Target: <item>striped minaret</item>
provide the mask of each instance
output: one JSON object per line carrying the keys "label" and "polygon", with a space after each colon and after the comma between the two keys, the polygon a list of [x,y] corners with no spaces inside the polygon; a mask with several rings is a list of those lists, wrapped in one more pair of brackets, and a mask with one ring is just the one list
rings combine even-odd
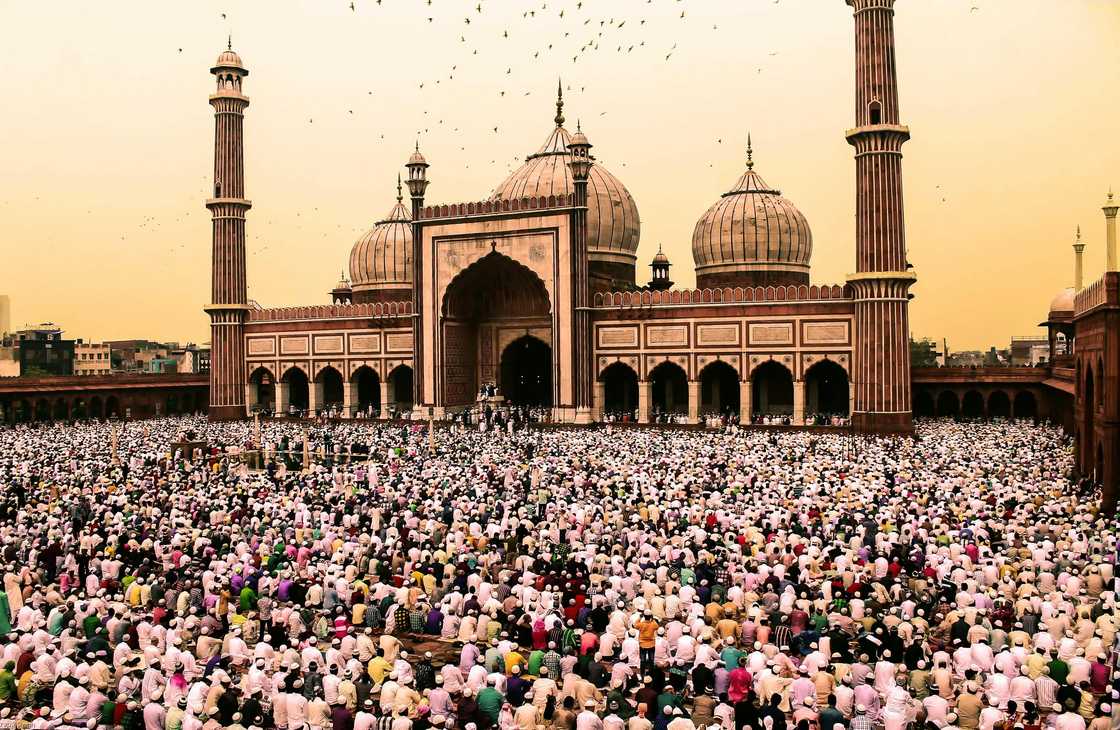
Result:
{"label": "striped minaret", "polygon": [[244,196],[243,131],[243,114],[250,101],[242,92],[243,80],[248,74],[237,54],[227,47],[211,70],[217,81],[217,88],[209,100],[215,111],[214,186],[213,197],[205,202],[212,215],[212,295],[206,310],[211,319],[211,358],[209,415],[212,420],[246,418],[245,393],[244,326],[247,309],[245,246],[245,213],[252,205]]}
{"label": "striped minaret", "polygon": [[900,125],[893,30],[894,0],[845,0],[854,9],[855,31],[856,126],[845,135],[855,149],[857,205],[857,272],[849,277],[855,300],[854,403],[852,416],[855,427],[866,432],[912,432],[908,310],[909,288],[916,279],[906,258],[901,146],[910,138],[908,127]]}

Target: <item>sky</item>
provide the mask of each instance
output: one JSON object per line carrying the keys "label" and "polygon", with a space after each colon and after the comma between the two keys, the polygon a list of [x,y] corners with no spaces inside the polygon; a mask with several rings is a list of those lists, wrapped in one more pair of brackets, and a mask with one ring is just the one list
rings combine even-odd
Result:
{"label": "sky", "polygon": [[[0,0],[0,170],[0,292],[11,295],[13,325],[53,320],[74,338],[208,341],[210,222],[203,204],[211,185],[213,138],[210,67],[229,38],[249,69],[245,126],[249,295],[264,306],[327,303],[356,239],[394,204],[396,177],[417,139],[430,164],[428,203],[482,200],[549,135],[558,77],[562,79],[569,127],[579,119],[597,157],[634,195],[642,219],[638,281],[648,278],[648,262],[661,243],[680,286],[694,285],[690,238],[697,218],[742,174],[749,131],[758,172],[805,213],[813,232],[812,281],[839,284],[854,268],[854,162],[843,132],[853,124],[853,21],[843,0],[353,0],[223,0],[30,3]],[[1111,184],[1120,194],[1120,0],[898,0],[895,19],[902,121],[912,129],[904,160],[908,250],[918,276],[910,314],[913,335],[947,339],[952,351],[1006,344],[1010,336],[1035,334],[1053,295],[1072,282],[1074,229],[1082,226],[1088,282],[1104,270],[1102,203]]]}

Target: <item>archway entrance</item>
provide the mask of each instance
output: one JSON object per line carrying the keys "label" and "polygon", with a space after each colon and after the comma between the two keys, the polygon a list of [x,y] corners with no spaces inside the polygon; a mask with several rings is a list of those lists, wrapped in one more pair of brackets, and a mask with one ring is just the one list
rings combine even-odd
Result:
{"label": "archway entrance", "polygon": [[759,365],[752,374],[752,413],[760,415],[793,415],[793,381],[791,371],[779,362],[771,360]]}
{"label": "archway entrance", "polygon": [[389,401],[396,409],[398,413],[408,411],[413,408],[413,369],[407,365],[400,365],[390,373],[388,378],[389,388]]}
{"label": "archway entrance", "polygon": [[344,399],[342,375],[335,368],[328,366],[321,369],[316,379],[316,386],[322,390],[316,394],[319,396],[317,406],[321,410],[328,410],[334,408],[341,409]]}
{"label": "archway entrance", "polygon": [[951,391],[943,391],[938,395],[937,402],[937,416],[942,417],[956,417],[960,412],[959,400],[955,392]]}
{"label": "archway entrance", "polygon": [[35,410],[35,416],[34,420],[42,422],[51,421],[51,415],[49,403],[46,399],[40,399],[36,401]]}
{"label": "archway entrance", "polygon": [[615,362],[604,370],[600,379],[603,383],[604,395],[603,411],[605,415],[612,415],[618,418],[627,418],[634,420],[638,402],[638,378],[633,369],[623,362]]}
{"label": "archway entrance", "polygon": [[930,393],[925,390],[914,390],[912,410],[915,417],[933,417],[936,413],[933,399]]}
{"label": "archway entrance", "polygon": [[105,408],[106,416],[108,417],[119,418],[122,414],[120,410],[119,399],[115,396],[109,396],[106,400]]}
{"label": "archway entrance", "polygon": [[650,374],[654,410],[654,414],[686,414],[688,410],[688,392],[687,377],[683,369],[674,363],[666,361],[657,366]]}
{"label": "archway entrance", "polygon": [[1003,391],[993,391],[990,395],[988,401],[988,412],[990,417],[1009,419],[1011,416],[1011,402],[1009,396]]}
{"label": "archway entrance", "polygon": [[103,405],[101,399],[96,396],[91,398],[89,406],[89,413],[92,418],[99,419],[103,418]]}
{"label": "archway entrance", "polygon": [[[510,403],[544,406],[552,406],[553,367],[550,343],[552,338],[551,301],[545,284],[531,269],[503,254],[493,251],[464,269],[451,281],[443,296],[440,351],[441,370],[437,378],[441,392],[440,400],[446,408],[475,404],[481,386],[495,384]],[[535,340],[535,345],[521,336],[512,344],[506,345],[511,330]]]}
{"label": "archway entrance", "polygon": [[352,381],[357,383],[357,401],[355,405],[358,414],[376,418],[380,415],[381,405],[381,384],[377,373],[371,368],[367,366],[361,366],[352,376]]}
{"label": "archway entrance", "polygon": [[829,360],[822,360],[811,366],[805,376],[806,384],[806,416],[815,415],[827,417],[836,416],[846,417],[849,412],[849,383],[846,371],[836,362]]}
{"label": "archway entrance", "polygon": [[250,377],[249,381],[250,387],[250,412],[270,412],[275,406],[275,384],[273,376],[268,370],[262,367],[255,370]]}
{"label": "archway entrance", "polygon": [[552,403],[552,359],[551,348],[538,338],[526,335],[509,344],[502,353],[500,390],[506,401],[513,405],[536,407],[550,407]]}
{"label": "archway entrance", "polygon": [[1037,416],[1037,403],[1033,394],[1028,391],[1021,391],[1015,395],[1014,404],[1014,418],[1035,419]]}
{"label": "archway entrance", "polygon": [[976,391],[969,391],[965,393],[962,404],[962,415],[966,418],[980,418],[984,416],[984,400],[981,394]]}
{"label": "archway entrance", "polygon": [[67,403],[65,399],[59,399],[54,403],[53,412],[53,416],[54,420],[67,420],[69,416],[68,411]]}
{"label": "archway entrance", "polygon": [[309,384],[307,376],[301,369],[292,367],[284,375],[281,380],[287,388],[287,404],[299,411],[305,411],[309,405]]}
{"label": "archway entrance", "polygon": [[739,377],[737,371],[725,361],[715,361],[706,366],[700,373],[700,412],[716,414],[738,414],[740,407],[740,400]]}

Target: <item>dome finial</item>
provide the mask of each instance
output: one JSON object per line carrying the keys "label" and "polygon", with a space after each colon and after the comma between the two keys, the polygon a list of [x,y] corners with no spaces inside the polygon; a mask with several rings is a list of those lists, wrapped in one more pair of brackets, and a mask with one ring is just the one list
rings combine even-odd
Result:
{"label": "dome finial", "polygon": [[565,120],[563,114],[563,100],[562,79],[558,79],[558,84],[557,91],[558,93],[556,105],[556,115],[554,120],[558,128],[563,126]]}
{"label": "dome finial", "polygon": [[232,50],[232,36],[230,33],[227,37],[227,50]]}
{"label": "dome finial", "polygon": [[1078,223],[1076,230],[1076,238],[1079,243],[1081,239],[1081,229],[1079,224]]}
{"label": "dome finial", "polygon": [[751,133],[748,132],[747,157],[747,166],[748,170],[752,170],[754,165],[753,160],[753,150],[751,137]]}
{"label": "dome finial", "polygon": [[397,190],[397,202],[401,203],[403,199],[402,192],[401,176],[398,171]]}

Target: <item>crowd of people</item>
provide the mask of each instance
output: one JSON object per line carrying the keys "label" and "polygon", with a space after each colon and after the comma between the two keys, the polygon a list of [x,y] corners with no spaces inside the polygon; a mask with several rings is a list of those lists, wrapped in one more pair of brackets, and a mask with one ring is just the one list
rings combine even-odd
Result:
{"label": "crowd of people", "polygon": [[[1071,444],[1055,427],[1023,423],[922,422],[915,438],[870,438],[831,431],[441,428],[429,435],[422,424],[260,422],[210,423],[197,417],[138,422],[24,426],[0,430],[0,552],[4,589],[0,596],[0,727],[282,730],[904,730],[1104,730],[1120,727],[1120,680],[1116,680],[1116,521],[1097,512],[1098,496],[1087,482],[1071,480]],[[189,431],[210,453],[192,460],[179,440]]]}

